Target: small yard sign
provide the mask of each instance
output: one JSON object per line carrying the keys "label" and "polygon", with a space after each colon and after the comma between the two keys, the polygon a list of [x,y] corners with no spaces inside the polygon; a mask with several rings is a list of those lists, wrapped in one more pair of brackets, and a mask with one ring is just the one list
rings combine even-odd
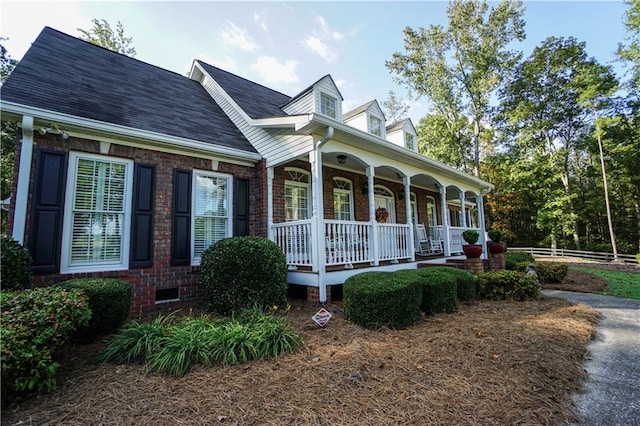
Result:
{"label": "small yard sign", "polygon": [[332,316],[330,312],[323,308],[321,308],[317,313],[312,316],[312,318],[319,326],[324,327],[328,322]]}

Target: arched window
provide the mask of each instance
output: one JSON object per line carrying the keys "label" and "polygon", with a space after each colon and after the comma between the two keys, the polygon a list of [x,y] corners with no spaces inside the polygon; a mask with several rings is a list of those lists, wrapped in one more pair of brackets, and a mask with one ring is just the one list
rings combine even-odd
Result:
{"label": "arched window", "polygon": [[302,169],[296,168],[285,168],[284,196],[285,200],[285,217],[286,221],[301,220],[309,219],[311,206],[310,199],[311,194],[310,187],[310,173]]}
{"label": "arched window", "polygon": [[395,200],[393,192],[387,188],[381,185],[374,185],[374,206],[376,210],[381,207],[385,208],[388,213],[388,217],[387,221],[390,223],[396,223],[395,204]]}
{"label": "arched window", "polygon": [[438,225],[437,219],[437,215],[435,198],[431,196],[427,196],[426,199],[427,218],[428,222],[428,227],[433,227]]}
{"label": "arched window", "polygon": [[353,203],[353,186],[351,181],[347,179],[339,177],[335,177],[333,180],[334,182],[333,195],[334,211],[335,219],[349,221],[354,220]]}

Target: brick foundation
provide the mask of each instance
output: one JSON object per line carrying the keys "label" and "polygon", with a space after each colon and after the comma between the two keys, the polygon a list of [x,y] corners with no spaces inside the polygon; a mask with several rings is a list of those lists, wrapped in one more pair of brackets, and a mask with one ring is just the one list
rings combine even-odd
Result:
{"label": "brick foundation", "polygon": [[501,252],[500,254],[496,254],[492,255],[489,259],[489,270],[493,271],[494,270],[502,270],[506,269],[506,262],[503,254]]}
{"label": "brick foundation", "polygon": [[[310,302],[316,303],[320,303],[320,296],[319,287],[308,286],[307,289],[307,301]],[[328,304],[331,303],[331,286],[327,286],[327,301],[324,303]]]}

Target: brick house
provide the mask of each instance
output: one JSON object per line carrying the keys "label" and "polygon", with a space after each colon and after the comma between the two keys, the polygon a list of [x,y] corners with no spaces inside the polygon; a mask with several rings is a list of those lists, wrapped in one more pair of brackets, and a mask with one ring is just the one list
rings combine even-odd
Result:
{"label": "brick house", "polygon": [[184,302],[199,297],[197,274],[200,256],[209,245],[223,238],[239,235],[264,236],[278,243],[287,257],[290,284],[305,285],[309,296],[322,302],[329,300],[331,287],[364,268],[383,270],[413,268],[428,256],[449,257],[462,251],[461,233],[465,228],[477,227],[486,250],[482,197],[493,185],[418,154],[416,130],[409,119],[386,126],[384,114],[375,100],[347,113],[342,111],[342,97],[331,76],[325,75],[293,98],[197,60],[186,77],[96,46],[46,27],[2,87],[2,119],[18,121],[22,131],[17,153],[9,221],[10,233],[29,248],[33,258],[34,282],[44,285],[75,277],[93,276],[120,277],[133,285],[132,314],[162,303]]}

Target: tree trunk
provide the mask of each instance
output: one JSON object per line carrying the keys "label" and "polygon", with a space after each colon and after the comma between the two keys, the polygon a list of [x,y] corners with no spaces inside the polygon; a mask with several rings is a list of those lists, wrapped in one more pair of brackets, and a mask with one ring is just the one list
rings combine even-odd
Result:
{"label": "tree trunk", "polygon": [[479,137],[480,131],[478,119],[475,119],[474,122],[473,143],[474,151],[474,161],[475,175],[480,179],[480,144]]}

